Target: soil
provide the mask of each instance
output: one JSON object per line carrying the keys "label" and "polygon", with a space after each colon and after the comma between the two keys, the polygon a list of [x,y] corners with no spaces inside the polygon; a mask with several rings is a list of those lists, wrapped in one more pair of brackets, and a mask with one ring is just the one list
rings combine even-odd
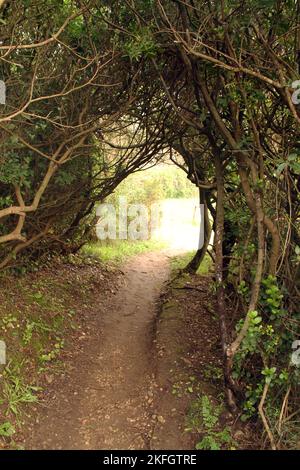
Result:
{"label": "soil", "polygon": [[[142,253],[128,261],[122,269],[122,275],[114,277],[109,289],[106,278],[87,292],[86,304],[90,306],[91,313],[85,321],[79,334],[73,340],[73,351],[69,349],[64,358],[65,372],[48,383],[38,405],[31,409],[32,420],[25,424],[23,434],[18,440],[25,449],[56,449],[155,450],[192,450],[199,439],[199,435],[186,431],[188,410],[193,399],[200,393],[218,396],[223,389],[221,374],[221,354],[217,320],[214,314],[213,297],[210,290],[211,281],[209,276],[192,276],[170,283],[170,258],[175,253],[165,252]],[[247,430],[236,428],[243,447],[247,447]],[[224,425],[232,424],[230,415],[224,417]]]}
{"label": "soil", "polygon": [[156,302],[158,301],[162,286],[168,278],[169,270],[169,259],[167,255],[160,252],[139,255],[128,262],[123,269],[124,273],[117,291],[113,291],[105,305],[101,304],[98,317],[94,319],[93,331],[80,354],[75,357],[76,362],[71,373],[60,383],[53,383],[52,399],[48,400],[47,407],[37,409],[36,421],[25,443],[25,448],[34,449],[150,449],[152,434],[156,418],[153,407],[154,398],[157,393],[157,383],[155,379],[156,365],[153,343],[157,310]]}

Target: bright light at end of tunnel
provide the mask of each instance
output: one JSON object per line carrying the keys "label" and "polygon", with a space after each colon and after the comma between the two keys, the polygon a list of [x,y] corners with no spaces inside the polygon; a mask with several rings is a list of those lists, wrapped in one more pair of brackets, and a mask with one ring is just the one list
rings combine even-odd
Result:
{"label": "bright light at end of tunnel", "polygon": [[193,251],[197,250],[199,246],[201,222],[201,214],[199,202],[199,199],[195,198],[191,198],[187,199],[166,199],[159,202],[159,210],[160,214],[158,226],[152,233],[152,239],[163,241],[170,249],[185,251]]}

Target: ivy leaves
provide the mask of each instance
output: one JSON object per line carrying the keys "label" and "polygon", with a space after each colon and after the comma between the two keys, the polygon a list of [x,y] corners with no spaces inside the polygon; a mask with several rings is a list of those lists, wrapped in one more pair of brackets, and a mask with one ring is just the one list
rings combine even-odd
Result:
{"label": "ivy leaves", "polygon": [[288,157],[286,161],[280,163],[277,168],[276,171],[276,175],[279,176],[283,173],[284,170],[289,169],[294,173],[297,175],[300,175],[300,157],[299,155],[295,153],[291,153]]}

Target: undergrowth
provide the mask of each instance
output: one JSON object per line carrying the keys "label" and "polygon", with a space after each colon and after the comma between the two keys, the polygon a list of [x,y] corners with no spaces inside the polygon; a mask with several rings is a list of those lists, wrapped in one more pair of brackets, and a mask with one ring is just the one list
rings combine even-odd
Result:
{"label": "undergrowth", "polygon": [[224,410],[223,402],[215,404],[209,396],[204,394],[200,394],[192,402],[187,417],[187,424],[186,431],[196,433],[200,436],[200,439],[196,445],[196,450],[221,450],[223,449],[232,450],[236,449],[236,443],[232,437],[230,428],[221,424],[221,415]]}
{"label": "undergrowth", "polygon": [[98,268],[96,275],[93,267],[85,266],[85,270],[78,271],[78,265],[73,266],[73,262],[68,263],[56,264],[52,269],[45,268],[36,273],[3,276],[0,292],[0,339],[6,343],[6,365],[0,365],[0,448],[14,448],[14,437],[21,429],[30,413],[30,405],[39,402],[39,396],[56,375],[65,372],[61,360],[64,349],[69,346],[71,337],[81,329],[85,313],[89,314],[90,306],[86,304],[86,297],[89,290],[97,280]]}

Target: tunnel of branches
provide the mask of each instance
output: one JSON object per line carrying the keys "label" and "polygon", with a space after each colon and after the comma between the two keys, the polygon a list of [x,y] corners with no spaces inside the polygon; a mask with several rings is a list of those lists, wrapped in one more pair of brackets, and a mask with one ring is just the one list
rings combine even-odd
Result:
{"label": "tunnel of branches", "polygon": [[[145,0],[74,1],[52,0],[47,2],[8,0],[1,3],[0,75],[6,87],[6,105],[0,105],[0,218],[0,267],[4,271],[53,253],[75,253],[94,235],[95,204],[105,199],[129,175],[167,159],[182,169],[199,191],[200,202],[204,205],[205,241],[185,270],[195,272],[206,252],[213,231],[214,284],[224,360],[224,372],[228,406],[235,411],[245,394],[248,383],[262,406],[268,394],[282,401],[287,394],[297,403],[298,370],[290,364],[293,343],[299,333],[300,243],[299,236],[300,144],[299,137],[300,109],[298,103],[300,30],[299,23],[300,9],[298,1],[246,0],[211,1],[191,0],[179,1]],[[232,320],[232,307],[238,316],[238,322]]]}

